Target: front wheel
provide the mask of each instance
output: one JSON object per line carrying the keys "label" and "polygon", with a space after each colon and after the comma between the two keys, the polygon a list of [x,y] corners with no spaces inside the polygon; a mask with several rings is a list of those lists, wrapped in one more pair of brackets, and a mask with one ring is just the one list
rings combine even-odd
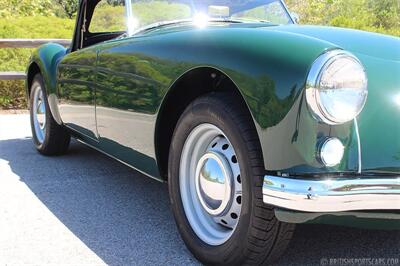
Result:
{"label": "front wheel", "polygon": [[66,129],[55,121],[50,110],[47,98],[44,81],[41,75],[37,74],[34,78],[30,90],[30,117],[33,140],[36,147],[39,152],[45,155],[57,155],[65,153],[69,146],[70,140],[70,136]]}
{"label": "front wheel", "polygon": [[275,218],[273,207],[264,204],[262,200],[262,188],[264,167],[261,150],[256,131],[251,122],[251,118],[244,105],[229,93],[213,93],[196,99],[185,111],[178,122],[172,141],[169,158],[169,185],[170,199],[174,215],[180,232],[185,243],[195,256],[203,263],[216,265],[229,264],[235,265],[242,264],[264,264],[272,262],[283,253],[293,233],[294,226],[280,222]]}

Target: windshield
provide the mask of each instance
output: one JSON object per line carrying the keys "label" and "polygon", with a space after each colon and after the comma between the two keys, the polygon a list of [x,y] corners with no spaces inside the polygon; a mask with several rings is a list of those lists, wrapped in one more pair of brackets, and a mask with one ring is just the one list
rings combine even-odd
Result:
{"label": "windshield", "polygon": [[205,24],[209,21],[256,22],[268,22],[274,24],[292,24],[293,22],[281,0],[277,0],[188,0],[127,0],[128,10],[130,20],[129,24],[131,32],[148,27],[155,24],[162,24],[174,21],[192,21],[197,24],[201,25]]}

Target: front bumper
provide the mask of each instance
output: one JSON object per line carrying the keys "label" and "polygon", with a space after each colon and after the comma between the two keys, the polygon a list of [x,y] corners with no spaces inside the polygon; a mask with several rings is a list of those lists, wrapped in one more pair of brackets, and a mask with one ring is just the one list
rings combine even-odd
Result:
{"label": "front bumper", "polygon": [[376,178],[362,177],[340,177],[340,179],[318,180],[311,180],[295,178],[272,176],[264,176],[263,191],[263,199],[264,203],[286,209],[307,212],[337,212],[361,210],[400,210],[400,176],[387,178],[387,177]]}

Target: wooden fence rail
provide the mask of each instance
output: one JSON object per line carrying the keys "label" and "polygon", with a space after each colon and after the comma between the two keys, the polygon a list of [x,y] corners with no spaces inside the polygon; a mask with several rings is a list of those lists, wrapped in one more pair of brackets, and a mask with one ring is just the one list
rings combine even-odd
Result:
{"label": "wooden fence rail", "polygon": [[[49,43],[57,43],[66,47],[70,45],[71,41],[66,39],[0,39],[0,48],[36,48],[44,44]],[[8,72],[0,72],[0,80],[21,80],[25,79],[26,76],[24,72],[10,71]]]}

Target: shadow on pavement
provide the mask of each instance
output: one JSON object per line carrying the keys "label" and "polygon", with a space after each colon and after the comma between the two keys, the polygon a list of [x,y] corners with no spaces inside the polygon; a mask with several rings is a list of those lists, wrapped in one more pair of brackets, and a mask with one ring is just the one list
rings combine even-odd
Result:
{"label": "shadow on pavement", "polygon": [[152,264],[195,264],[195,260],[186,249],[178,234],[169,206],[168,190],[166,185],[146,177],[131,169],[77,142],[73,142],[68,155],[56,157],[46,157],[39,155],[33,147],[32,139],[0,140],[0,158],[7,160],[12,170],[65,226],[72,232],[106,263],[111,265]]}
{"label": "shadow on pavement", "polygon": [[[43,157],[36,152],[30,138],[0,141],[0,158],[8,161],[12,170],[65,226],[82,241],[106,263],[111,265],[144,264],[175,264],[186,265],[197,263],[187,250],[179,236],[169,206],[167,186],[144,176],[133,170],[77,142],[73,142],[69,153],[65,156],[53,157]],[[321,258],[399,258],[400,250],[400,231],[378,231],[319,225],[299,225],[289,249],[278,265],[319,265]]]}

